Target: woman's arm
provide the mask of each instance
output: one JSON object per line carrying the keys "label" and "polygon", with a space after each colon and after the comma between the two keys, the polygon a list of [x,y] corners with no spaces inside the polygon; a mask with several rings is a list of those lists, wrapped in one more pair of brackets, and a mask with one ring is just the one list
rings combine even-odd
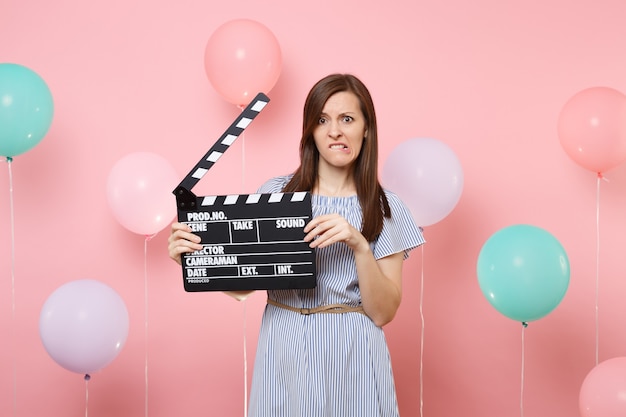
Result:
{"label": "woman's arm", "polygon": [[355,257],[360,289],[364,310],[377,326],[381,327],[392,321],[400,305],[402,297],[402,275],[403,253],[398,253],[376,260],[367,244],[367,252],[358,255],[355,250]]}
{"label": "woman's arm", "polygon": [[335,243],[342,241],[350,247],[354,253],[363,307],[365,312],[377,326],[382,327],[393,319],[400,305],[402,294],[402,287],[401,283],[402,273],[403,253],[396,253],[379,260],[375,259],[369,244],[362,234],[357,230],[344,218],[336,214],[318,216],[306,225],[304,230],[307,234],[304,240],[310,242],[310,246],[322,248]]}

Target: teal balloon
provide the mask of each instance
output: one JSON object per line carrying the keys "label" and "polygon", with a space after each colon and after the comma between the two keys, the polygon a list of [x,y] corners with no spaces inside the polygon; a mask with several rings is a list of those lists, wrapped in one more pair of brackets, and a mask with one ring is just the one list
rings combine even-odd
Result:
{"label": "teal balloon", "polygon": [[52,121],[54,110],[53,99],[50,91],[46,83],[37,73],[22,65],[10,63],[0,63],[0,156],[12,157],[26,152],[34,147],[41,141],[48,131]]}
{"label": "teal balloon", "polygon": [[484,244],[479,254],[477,262],[477,275],[481,291],[494,308],[506,317],[524,323],[539,319],[547,315],[559,305],[568,290],[570,275],[570,266],[566,252],[558,240],[546,230],[530,225],[514,225],[502,229],[493,234]]}

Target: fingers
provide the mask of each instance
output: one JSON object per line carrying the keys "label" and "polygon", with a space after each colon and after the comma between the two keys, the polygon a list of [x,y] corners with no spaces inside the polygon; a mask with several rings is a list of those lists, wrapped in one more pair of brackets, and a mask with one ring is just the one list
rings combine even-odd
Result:
{"label": "fingers", "polygon": [[329,226],[328,220],[327,216],[320,216],[312,220],[305,226],[304,231],[306,234],[304,238],[304,242],[312,242],[322,236]]}
{"label": "fingers", "polygon": [[171,225],[171,232],[168,241],[168,251],[170,258],[180,264],[181,262],[181,253],[188,253],[202,249],[201,241],[200,237],[192,233],[190,227],[185,224],[176,222]]}
{"label": "fingers", "polygon": [[181,223],[176,223],[171,224],[171,231],[168,240],[171,243],[177,240],[182,239],[190,241],[190,242],[199,244],[201,241],[200,237],[192,233],[192,229],[187,224]]}
{"label": "fingers", "polygon": [[332,214],[330,215],[325,215],[319,216],[311,220],[304,228],[304,233],[310,234],[314,232],[318,234],[322,233],[331,227],[335,224],[337,220],[345,220],[337,214]]}
{"label": "fingers", "polygon": [[352,226],[342,217],[338,215],[326,215],[315,218],[305,226],[304,231],[306,234],[303,241],[310,242],[309,246],[313,248],[317,247],[322,248],[338,242],[349,240],[354,230]]}
{"label": "fingers", "polygon": [[345,240],[343,239],[337,235],[331,236],[325,235],[323,235],[311,242],[310,247],[315,247],[322,248],[326,247],[335,243],[342,242]]}

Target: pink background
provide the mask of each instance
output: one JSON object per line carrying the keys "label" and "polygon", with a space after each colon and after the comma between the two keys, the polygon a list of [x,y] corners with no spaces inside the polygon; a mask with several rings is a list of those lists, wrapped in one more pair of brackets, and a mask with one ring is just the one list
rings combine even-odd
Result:
{"label": "pink background", "polygon": [[[39,145],[12,161],[15,219],[15,292],[12,296],[8,164],[0,167],[0,416],[84,416],[87,390],[89,416],[232,416],[244,414],[244,333],[250,374],[264,294],[258,292],[242,304],[218,293],[185,294],[179,268],[167,258],[165,230],[149,241],[117,224],[106,202],[106,180],[112,166],[130,151],[150,151],[167,157],[183,177],[237,115],[238,109],[218,95],[206,78],[203,65],[204,47],[213,30],[228,20],[247,17],[267,25],[278,38],[283,54],[282,70],[269,107],[194,190],[199,194],[252,192],[265,178],[289,172],[296,167],[302,103],[311,83],[333,71],[353,72],[369,85],[377,106],[381,141],[381,167],[394,146],[413,137],[433,137],[445,142],[456,152],[463,166],[465,185],[460,202],[448,217],[425,230],[428,244],[405,263],[403,303],[395,321],[386,327],[396,378],[401,414],[418,417],[422,399],[424,417],[519,416],[521,397],[527,417],[577,417],[581,381],[594,366],[597,345],[600,361],[626,354],[626,282],[623,264],[626,241],[626,166],[609,171],[601,185],[599,273],[596,277],[596,176],[570,160],[559,144],[555,125],[562,106],[574,93],[592,86],[607,86],[626,92],[626,3],[622,0],[436,1],[366,2],[353,0],[208,2],[196,0],[162,1],[0,0],[0,61],[26,65],[45,78],[53,94],[56,113],[49,133]],[[529,325],[522,345],[522,326],[498,313],[484,298],[477,283],[476,260],[483,243],[497,230],[520,222],[546,228],[562,243],[571,261],[571,281],[567,294],[555,312]],[[130,330],[126,345],[117,358],[85,384],[81,375],[64,370],[46,354],[38,334],[39,313],[47,297],[63,283],[82,278],[98,279],[114,288],[124,299],[130,314]],[[421,359],[420,282],[423,274],[424,355]],[[599,344],[596,340],[595,306],[599,305]],[[147,282],[144,278],[144,243],[147,248]],[[420,370],[423,374],[423,396],[420,392]]]}

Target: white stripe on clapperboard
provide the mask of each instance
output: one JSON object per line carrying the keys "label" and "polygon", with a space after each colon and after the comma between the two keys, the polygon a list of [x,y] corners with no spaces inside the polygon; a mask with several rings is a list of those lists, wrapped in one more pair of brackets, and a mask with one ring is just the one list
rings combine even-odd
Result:
{"label": "white stripe on clapperboard", "polygon": [[[238,199],[244,196],[240,195],[226,195],[223,204],[226,205],[232,205],[237,204]],[[271,193],[269,197],[268,203],[277,203],[282,201],[284,193]],[[291,197],[290,202],[298,202],[303,201],[307,193],[305,192],[294,192]],[[202,201],[201,206],[210,206],[214,205],[217,199],[217,196],[205,196]],[[258,203],[261,196],[261,194],[249,194],[246,199],[245,204],[254,204]]]}
{"label": "white stripe on clapperboard", "polygon": [[[241,129],[242,131],[246,129],[253,119],[246,117],[242,117],[235,127]],[[260,112],[268,103],[264,101],[260,100],[253,104],[253,105],[250,109],[251,111]],[[197,179],[201,179],[208,171],[208,169],[199,167],[193,172],[192,177]],[[227,134],[224,138],[221,143],[227,146],[232,145],[238,136],[231,134]],[[214,151],[205,159],[210,162],[215,163],[223,154],[222,152]]]}

